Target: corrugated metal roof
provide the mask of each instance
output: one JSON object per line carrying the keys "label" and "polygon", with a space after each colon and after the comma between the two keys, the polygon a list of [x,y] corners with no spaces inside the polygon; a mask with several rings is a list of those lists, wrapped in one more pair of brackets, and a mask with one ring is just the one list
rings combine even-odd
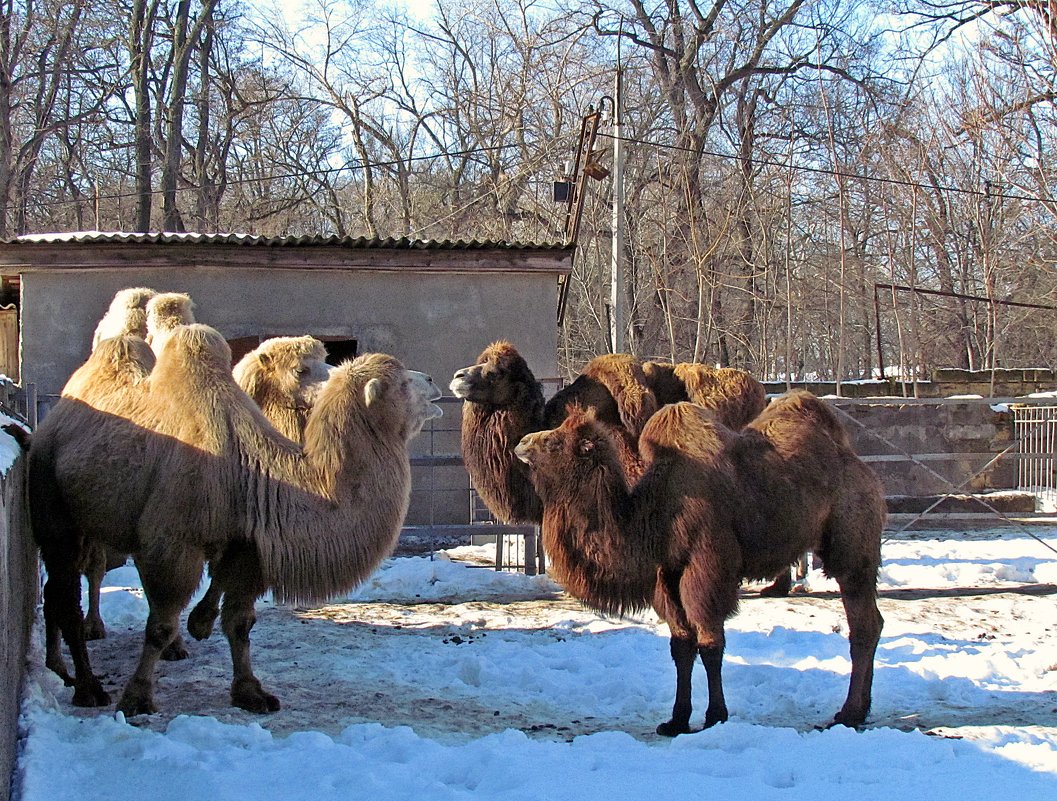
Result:
{"label": "corrugated metal roof", "polygon": [[6,240],[2,244],[44,244],[67,243],[117,244],[122,243],[235,245],[273,247],[318,247],[323,246],[361,249],[424,250],[536,250],[561,251],[573,247],[564,243],[529,243],[473,240],[423,240],[406,238],[382,238],[314,235],[267,237],[239,233],[215,234],[156,232],[140,233],[85,231],[83,232],[29,234]]}

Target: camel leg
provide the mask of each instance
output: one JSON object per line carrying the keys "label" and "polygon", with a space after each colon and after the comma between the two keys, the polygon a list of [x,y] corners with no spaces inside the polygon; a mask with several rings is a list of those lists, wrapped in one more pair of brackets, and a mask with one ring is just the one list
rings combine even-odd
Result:
{"label": "camel leg", "polygon": [[106,629],[100,613],[100,604],[101,586],[106,570],[106,558],[104,546],[98,543],[85,543],[85,565],[84,574],[87,580],[88,590],[88,609],[84,621],[85,640],[92,640],[104,639],[106,635]]}
{"label": "camel leg", "polygon": [[782,572],[777,575],[772,583],[760,591],[760,597],[784,597],[788,596],[792,587],[792,578],[790,568],[785,568]]}
{"label": "camel leg", "polygon": [[878,609],[875,580],[846,581],[838,578],[849,627],[850,650],[852,667],[848,696],[841,710],[835,715],[833,723],[854,727],[862,726],[871,707],[872,686],[875,654],[883,624],[883,619]]}
{"label": "camel leg", "polygon": [[[157,663],[165,649],[176,639],[179,629],[179,615],[188,602],[200,578],[204,562],[200,555],[185,551],[177,555],[170,550],[169,558],[152,560],[149,554],[136,558],[149,608],[142,651],[137,667],[125,687],[116,709],[128,716],[154,713],[157,709],[153,696],[154,684],[153,677]],[[168,538],[168,547],[172,547],[172,538]]]}
{"label": "camel leg", "polygon": [[670,652],[676,668],[676,695],[670,720],[659,725],[655,731],[662,736],[672,737],[690,732],[689,721],[692,711],[691,692],[692,684],[691,680],[695,657],[695,642],[690,636],[672,636],[670,640]]}
{"label": "camel leg", "polygon": [[214,580],[208,587],[206,592],[190,613],[187,624],[188,631],[197,640],[205,640],[211,635],[215,621],[220,611],[221,588]]}
{"label": "camel leg", "polygon": [[721,627],[717,636],[711,636],[709,643],[699,644],[697,649],[706,672],[708,691],[708,705],[705,715],[704,728],[708,728],[718,723],[726,722],[729,718],[723,689],[721,673],[725,642],[724,634]]}
{"label": "camel leg", "polygon": [[[85,641],[80,604],[80,573],[69,563],[46,563],[49,578],[44,587],[44,614],[46,626],[46,665],[60,676],[65,684],[74,686],[73,705],[87,707],[107,706],[110,702],[110,698],[92,671]],[[58,631],[68,645],[74,665],[74,678],[69,676],[62,659]]]}
{"label": "camel leg", "polygon": [[260,682],[253,673],[250,655],[250,632],[256,621],[254,606],[256,594],[236,592],[229,588],[225,588],[221,617],[222,628],[229,641],[233,668],[233,679],[231,689],[232,704],[248,711],[262,713],[278,711],[280,707],[279,699],[264,690]]}

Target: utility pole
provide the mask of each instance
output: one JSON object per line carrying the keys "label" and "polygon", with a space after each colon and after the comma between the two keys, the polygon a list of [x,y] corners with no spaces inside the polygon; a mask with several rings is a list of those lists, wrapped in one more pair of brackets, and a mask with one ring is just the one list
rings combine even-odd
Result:
{"label": "utility pole", "polygon": [[625,350],[624,275],[623,266],[625,246],[624,240],[623,179],[623,168],[624,148],[622,138],[622,71],[618,53],[613,104],[613,153],[612,188],[613,197],[612,212],[611,290],[610,297],[610,339],[613,353],[620,353]]}

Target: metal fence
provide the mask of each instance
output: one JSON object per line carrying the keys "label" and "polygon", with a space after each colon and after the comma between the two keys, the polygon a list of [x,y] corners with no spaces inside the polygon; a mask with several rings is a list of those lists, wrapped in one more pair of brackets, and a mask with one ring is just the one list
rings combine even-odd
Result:
{"label": "metal fence", "polygon": [[1057,503],[1057,429],[1057,405],[1037,405],[1015,404],[1011,406],[1014,417],[1015,437],[1019,444],[1018,455],[1018,487],[1035,494],[1046,509],[1053,509]]}

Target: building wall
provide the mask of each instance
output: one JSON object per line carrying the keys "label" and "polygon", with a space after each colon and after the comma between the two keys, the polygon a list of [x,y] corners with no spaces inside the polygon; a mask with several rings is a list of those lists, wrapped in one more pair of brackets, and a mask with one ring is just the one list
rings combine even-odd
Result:
{"label": "building wall", "polygon": [[[59,393],[69,376],[90,354],[92,333],[117,290],[132,286],[149,286],[159,291],[186,291],[194,300],[196,319],[216,328],[228,339],[257,335],[310,335],[357,339],[359,352],[380,351],[397,356],[407,367],[431,374],[445,395],[454,370],[471,364],[486,345],[502,337],[514,341],[540,379],[557,375],[556,279],[554,274],[480,273],[471,274],[277,269],[222,269],[199,267],[184,269],[101,269],[27,273],[22,276],[21,323],[23,386],[33,384],[39,398]],[[468,522],[468,480],[461,466],[438,469],[416,468],[409,524]],[[436,426],[448,432],[421,436],[412,445],[413,453],[458,453],[457,419]],[[459,415],[460,406],[445,404],[445,414]],[[427,490],[434,486],[448,489],[431,495]]]}

